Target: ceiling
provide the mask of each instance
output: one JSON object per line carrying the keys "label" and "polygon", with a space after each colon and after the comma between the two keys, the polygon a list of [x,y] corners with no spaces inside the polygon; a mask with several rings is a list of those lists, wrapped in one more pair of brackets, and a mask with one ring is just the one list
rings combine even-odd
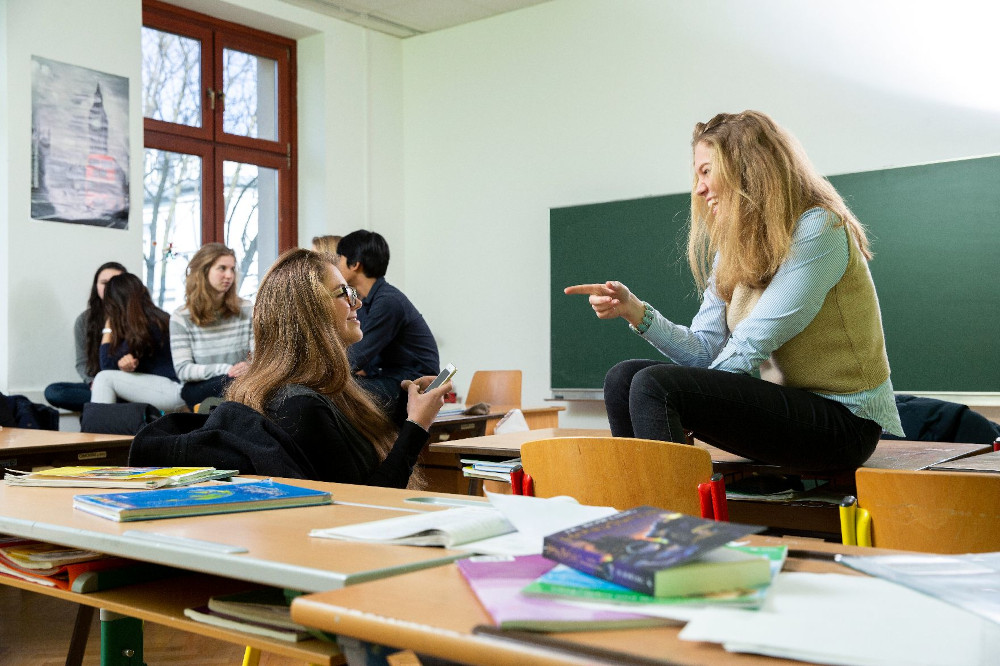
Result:
{"label": "ceiling", "polygon": [[398,37],[405,38],[452,27],[542,3],[549,0],[283,0],[288,3],[308,8],[327,15],[374,30]]}

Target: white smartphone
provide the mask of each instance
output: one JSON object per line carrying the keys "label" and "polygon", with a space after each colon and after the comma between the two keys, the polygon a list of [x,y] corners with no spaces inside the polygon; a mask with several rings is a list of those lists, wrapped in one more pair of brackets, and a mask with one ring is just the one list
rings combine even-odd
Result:
{"label": "white smartphone", "polygon": [[452,378],[452,377],[457,371],[456,367],[449,363],[431,383],[428,387],[423,390],[422,393],[435,389]]}

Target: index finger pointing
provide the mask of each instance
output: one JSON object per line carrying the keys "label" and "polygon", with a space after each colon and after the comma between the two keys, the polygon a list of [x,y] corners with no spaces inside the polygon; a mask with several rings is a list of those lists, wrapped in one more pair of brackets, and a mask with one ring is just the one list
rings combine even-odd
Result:
{"label": "index finger pointing", "polygon": [[564,293],[570,295],[586,295],[605,296],[613,294],[604,283],[600,284],[587,284],[575,285],[564,288]]}

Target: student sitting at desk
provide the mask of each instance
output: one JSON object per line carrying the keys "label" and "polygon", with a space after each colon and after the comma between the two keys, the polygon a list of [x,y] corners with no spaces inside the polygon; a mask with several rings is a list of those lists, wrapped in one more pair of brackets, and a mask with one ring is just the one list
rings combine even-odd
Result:
{"label": "student sitting at desk", "polygon": [[260,284],[254,312],[255,352],[248,371],[233,381],[225,398],[242,403],[265,415],[287,433],[308,461],[310,479],[338,482],[399,487],[406,486],[421,449],[426,444],[429,429],[443,403],[444,394],[451,390],[451,382],[426,393],[419,392],[434,379],[430,376],[402,381],[401,389],[407,393],[406,420],[398,432],[352,374],[346,348],[364,337],[357,316],[362,301],[333,264],[333,256],[296,248],[282,255],[269,270]]}
{"label": "student sitting at desk", "polygon": [[213,466],[253,474],[391,487],[420,486],[422,481],[413,470],[419,453],[427,441],[429,429],[451,387],[450,381],[426,393],[419,392],[433,380],[431,376],[402,381],[407,419],[397,431],[372,398],[354,379],[345,349],[363,337],[356,315],[361,301],[336,268],[330,255],[296,248],[281,255],[261,280],[253,313],[254,353],[248,369],[231,383],[222,402],[208,414],[172,414],[154,421],[137,434],[131,446],[129,464],[141,466]]}
{"label": "student sitting at desk", "polygon": [[674,324],[618,281],[566,287],[566,294],[586,294],[599,319],[625,318],[631,328],[672,361],[630,360],[618,364],[605,376],[604,395],[613,435],[686,442],[686,429],[703,441],[742,456],[803,471],[823,472],[860,466],[874,451],[882,430],[903,435],[894,401],[877,297],[867,263],[871,256],[864,229],[832,186],[814,170],[797,141],[761,112],[722,114],[695,126],[693,140],[694,172],[688,258],[704,300],[690,327]]}

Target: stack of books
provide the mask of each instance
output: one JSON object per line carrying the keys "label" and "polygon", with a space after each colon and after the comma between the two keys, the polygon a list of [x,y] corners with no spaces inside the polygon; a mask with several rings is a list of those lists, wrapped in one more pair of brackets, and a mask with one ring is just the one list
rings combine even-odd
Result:
{"label": "stack of books", "polygon": [[213,467],[119,467],[73,466],[53,468],[34,472],[7,470],[4,481],[9,485],[24,486],[118,488],[144,489],[183,486],[210,480],[228,479],[238,474],[238,470],[220,470]]}
{"label": "stack of books", "polygon": [[184,609],[185,616],[196,621],[220,627],[239,630],[280,640],[295,642],[308,638],[310,634],[307,628],[292,621],[290,614],[290,602],[294,592],[287,593],[277,588],[263,588],[235,594],[210,597],[207,605],[195,608]]}
{"label": "stack of books", "polygon": [[29,539],[0,535],[0,575],[7,576],[61,590],[90,591],[77,588],[78,579],[88,574],[115,569],[119,570],[136,565],[134,561],[105,555],[94,551],[65,547]]}
{"label": "stack of books", "polygon": [[646,505],[546,536],[542,556],[474,557],[459,561],[457,566],[495,622],[502,629],[565,631],[638,626],[651,623],[687,620],[693,609],[722,605],[750,609],[761,608],[769,585],[782,567],[788,552],[786,546],[758,547],[733,544],[733,540],[764,528],[706,520]]}
{"label": "stack of books", "polygon": [[463,476],[470,478],[477,478],[494,480],[506,482],[510,483],[510,473],[522,469],[520,457],[503,461],[494,461],[471,459],[460,459],[463,466]]}

